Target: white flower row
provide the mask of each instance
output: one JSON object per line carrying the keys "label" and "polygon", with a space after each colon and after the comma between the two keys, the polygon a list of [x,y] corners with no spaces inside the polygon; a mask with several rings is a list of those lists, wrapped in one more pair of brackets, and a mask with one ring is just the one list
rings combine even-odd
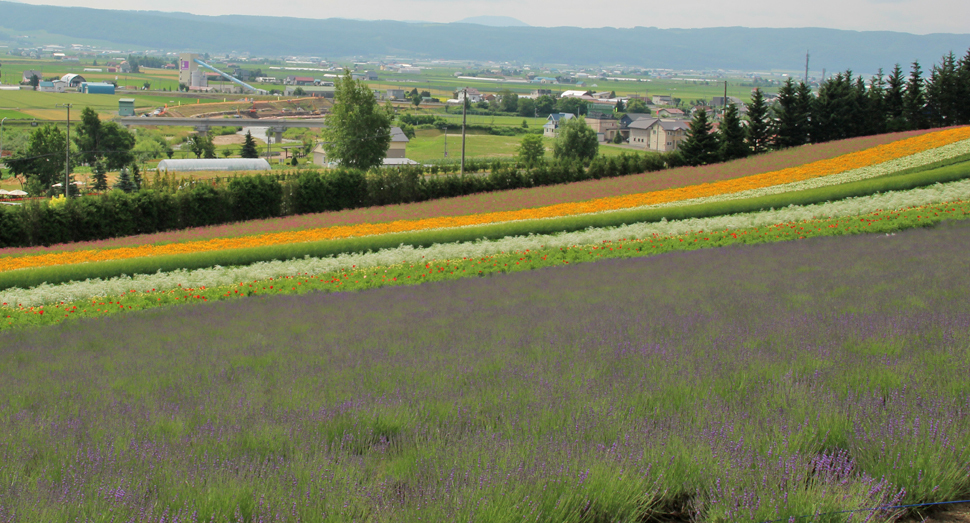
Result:
{"label": "white flower row", "polygon": [[[772,195],[836,185],[864,180],[886,175],[956,157],[970,153],[970,140],[965,140],[874,165],[801,181],[761,188],[712,196],[641,206],[636,209],[658,208],[708,203]],[[630,209],[620,209],[625,211]]]}
{"label": "white flower row", "polygon": [[0,292],[0,304],[31,306],[73,301],[100,296],[118,296],[131,291],[170,290],[180,286],[189,288],[226,286],[242,282],[302,274],[320,274],[332,271],[468,257],[482,257],[496,254],[537,249],[541,247],[560,247],[593,244],[608,241],[684,234],[699,231],[771,226],[780,223],[858,215],[880,211],[953,201],[970,200],[970,179],[923,188],[881,194],[807,206],[791,206],[783,209],[705,218],[635,224],[609,228],[594,228],[568,233],[507,237],[499,240],[438,244],[423,249],[405,245],[369,253],[349,253],[331,257],[262,262],[247,266],[211,268],[90,280],[52,285],[45,283],[29,289],[11,288]]}

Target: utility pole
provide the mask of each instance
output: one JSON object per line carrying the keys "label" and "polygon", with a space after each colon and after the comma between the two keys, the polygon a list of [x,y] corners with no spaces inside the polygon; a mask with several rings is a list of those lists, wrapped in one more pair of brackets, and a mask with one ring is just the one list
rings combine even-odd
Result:
{"label": "utility pole", "polygon": [[444,158],[448,158],[447,143],[447,128],[448,130],[447,123],[446,123],[443,129],[444,131]]}
{"label": "utility pole", "polygon": [[807,86],[808,84],[809,70],[809,60],[810,56],[808,51],[806,51],[805,73],[805,77],[804,82]]}
{"label": "utility pole", "polygon": [[464,170],[465,158],[465,138],[467,105],[468,101],[467,96],[467,87],[463,89],[463,95],[462,104],[463,108],[462,115],[463,116],[462,123],[462,145],[461,152],[460,175],[463,175]]}
{"label": "utility pole", "polygon": [[2,164],[3,140],[3,124],[7,118],[5,117],[2,119],[0,119],[0,164]]}
{"label": "utility pole", "polygon": [[65,107],[67,111],[67,121],[66,144],[66,154],[65,177],[64,187],[66,199],[70,196],[69,192],[70,182],[69,184],[70,172],[70,110],[73,104],[57,104],[56,107]]}

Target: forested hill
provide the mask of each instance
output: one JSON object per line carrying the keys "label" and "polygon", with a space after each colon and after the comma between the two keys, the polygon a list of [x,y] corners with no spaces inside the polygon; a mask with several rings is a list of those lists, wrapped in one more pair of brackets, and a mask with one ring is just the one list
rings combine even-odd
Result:
{"label": "forested hill", "polygon": [[494,60],[516,60],[529,63],[624,64],[658,68],[712,68],[758,70],[771,69],[798,70],[804,67],[805,50],[811,50],[813,71],[823,67],[832,72],[851,68],[859,72],[872,72],[881,67],[889,70],[896,61],[906,65],[916,59],[932,64],[950,50],[961,56],[970,46],[970,34],[942,34],[922,35],[888,32],[862,32],[812,28],[792,29],[757,29],[738,27],[697,29],[617,28],[586,29],[570,27],[496,27],[459,23],[443,24],[245,16],[198,16],[189,14],[42,6],[0,1],[0,26],[12,31],[43,30],[76,38],[92,38],[137,47],[210,52],[248,51],[258,55],[310,55],[328,58],[394,56],[416,58]]}

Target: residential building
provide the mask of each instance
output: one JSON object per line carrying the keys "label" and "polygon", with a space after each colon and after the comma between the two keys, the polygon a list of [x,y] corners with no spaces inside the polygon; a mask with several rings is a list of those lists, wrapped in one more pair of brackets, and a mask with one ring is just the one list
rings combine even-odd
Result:
{"label": "residential building", "polygon": [[52,81],[40,81],[37,87],[37,91],[46,92],[57,92],[61,93],[65,92],[67,84],[60,80],[56,80]]}
{"label": "residential building", "polygon": [[680,144],[686,137],[686,133],[689,128],[689,123],[681,120],[650,118],[640,118],[629,124],[629,143],[645,150],[661,152],[667,152],[677,150]]}
{"label": "residential building", "polygon": [[464,89],[458,90],[457,95],[457,99],[460,103],[465,99],[466,95],[471,103],[476,103],[482,101],[483,98],[481,94],[477,89],[473,88]]}
{"label": "residential building", "polygon": [[589,97],[592,93],[589,91],[572,90],[568,90],[563,92],[560,96],[560,98],[576,97],[577,98]]}
{"label": "residential building", "polygon": [[21,83],[26,84],[30,84],[32,76],[36,76],[39,80],[43,80],[42,72],[38,70],[24,70],[22,79]]}
{"label": "residential building", "polygon": [[[725,104],[725,99],[722,95],[713,97],[711,105],[715,107],[723,107]],[[727,103],[736,105],[740,106],[744,104],[741,99],[737,97],[729,96],[727,99]]]}
{"label": "residential building", "polygon": [[684,118],[686,115],[683,110],[678,109],[674,108],[663,108],[658,111],[658,115],[662,118]]}
{"label": "residential building", "polygon": [[673,100],[672,96],[668,95],[654,95],[651,100],[654,105],[673,105]]}
{"label": "residential building", "polygon": [[409,141],[408,137],[403,132],[399,127],[391,127],[391,141],[387,153],[386,158],[406,158],[406,148]]}
{"label": "residential building", "polygon": [[566,121],[575,117],[575,115],[571,113],[554,113],[549,115],[546,122],[543,127],[543,132],[544,136],[553,138],[557,136],[559,127]]}
{"label": "residential building", "polygon": [[362,73],[352,73],[352,80],[374,81],[378,80],[378,76],[375,72],[371,71],[367,71]]}
{"label": "residential building", "polygon": [[386,90],[387,98],[393,100],[401,100],[405,99],[405,89],[394,89],[390,88]]}
{"label": "residential building", "polygon": [[[383,162],[383,166],[388,167],[407,165],[415,165],[418,163],[406,157],[406,148],[409,141],[407,137],[399,127],[391,127],[391,141],[388,148],[386,156]],[[328,164],[325,151],[322,145],[318,145],[313,151],[313,160],[314,164],[324,166]]]}
{"label": "residential building", "polygon": [[535,99],[541,96],[552,96],[552,89],[536,89],[532,91],[530,97]]}
{"label": "residential building", "polygon": [[284,90],[284,96],[294,96],[297,88],[303,89],[304,96],[315,97],[322,97],[330,99],[334,99],[336,88],[332,86],[316,86],[312,85],[300,86],[289,85]]}
{"label": "residential building", "polygon": [[608,142],[613,140],[619,129],[619,123],[614,115],[596,111],[592,111],[586,115],[585,120],[587,124],[595,131],[600,142]]}

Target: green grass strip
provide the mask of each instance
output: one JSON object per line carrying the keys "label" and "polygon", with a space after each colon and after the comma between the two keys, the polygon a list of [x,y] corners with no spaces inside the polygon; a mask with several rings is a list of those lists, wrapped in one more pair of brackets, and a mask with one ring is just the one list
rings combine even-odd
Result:
{"label": "green grass strip", "polygon": [[876,233],[881,234],[921,227],[934,227],[942,221],[970,220],[970,202],[939,204],[897,211],[888,211],[858,216],[779,224],[775,226],[718,231],[703,231],[684,235],[635,239],[565,248],[550,248],[507,253],[479,258],[469,258],[354,270],[343,270],[317,275],[306,274],[213,288],[188,288],[131,294],[119,297],[100,297],[41,307],[0,307],[0,330],[50,325],[62,322],[171,306],[230,300],[248,296],[299,294],[316,291],[331,292],[347,292],[390,286],[409,285],[471,277],[480,277],[615,258],[645,257],[669,252],[742,245],[751,245],[820,237]]}
{"label": "green grass strip", "polygon": [[537,234],[550,234],[583,230],[590,227],[612,227],[635,223],[702,218],[782,208],[791,205],[807,205],[894,191],[900,191],[970,178],[970,161],[945,167],[921,171],[899,176],[877,178],[838,185],[752,198],[683,206],[621,211],[548,219],[530,220],[460,228],[442,229],[323,241],[228,250],[35,268],[0,273],[0,289],[15,287],[28,288],[45,282],[53,284],[96,278],[110,278],[123,275],[146,274],[183,269],[196,269],[217,266],[241,266],[263,261],[292,259],[306,257],[323,257],[352,252],[365,252],[407,245],[426,247],[437,244]]}

